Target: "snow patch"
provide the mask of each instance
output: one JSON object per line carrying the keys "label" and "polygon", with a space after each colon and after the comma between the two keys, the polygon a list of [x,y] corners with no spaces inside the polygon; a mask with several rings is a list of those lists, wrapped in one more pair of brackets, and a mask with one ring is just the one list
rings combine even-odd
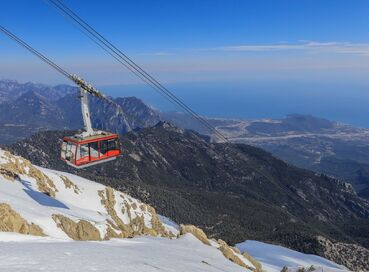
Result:
{"label": "snow patch", "polygon": [[346,268],[333,262],[319,256],[315,255],[301,253],[284,247],[280,246],[273,245],[251,240],[246,241],[235,245],[242,252],[246,252],[252,256],[261,263],[264,269],[269,272],[280,272],[284,266],[292,269],[288,271],[293,271],[297,270],[302,267],[308,268],[312,265],[317,268],[324,269],[320,271],[329,272],[339,272],[348,271]]}
{"label": "snow patch", "polygon": [[159,218],[162,223],[167,231],[172,233],[176,236],[179,235],[180,231],[180,226],[169,218],[162,215],[159,215]]}
{"label": "snow patch", "polygon": [[223,257],[221,252],[215,248],[204,245],[189,233],[177,239],[170,239],[154,237],[143,237],[128,239],[116,239],[100,242],[80,242],[74,241],[64,242],[46,237],[35,237],[16,234],[6,234],[0,233],[0,240],[4,240],[7,235],[7,242],[0,242],[0,271],[15,272],[54,271],[66,271],[73,272],[96,271],[100,272],[104,271],[117,272],[125,271],[146,272],[168,271],[185,272],[217,272],[221,271],[234,272],[245,272],[246,270]]}

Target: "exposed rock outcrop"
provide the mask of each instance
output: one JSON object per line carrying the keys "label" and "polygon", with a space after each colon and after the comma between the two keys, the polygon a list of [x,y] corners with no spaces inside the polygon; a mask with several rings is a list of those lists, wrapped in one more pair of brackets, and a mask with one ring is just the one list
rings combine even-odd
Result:
{"label": "exposed rock outcrop", "polygon": [[202,242],[207,245],[210,245],[210,243],[206,235],[203,230],[195,226],[191,225],[182,225],[181,223],[180,228],[180,234],[182,235],[187,233],[191,233],[192,234],[198,239]]}
{"label": "exposed rock outcrop", "polygon": [[256,271],[255,268],[247,265],[245,263],[241,258],[240,256],[237,256],[237,252],[239,255],[240,253],[238,249],[236,250],[228,245],[226,242],[220,239],[218,239],[219,248],[218,248],[223,254],[226,258],[235,263],[241,266],[251,270]]}
{"label": "exposed rock outcrop", "polygon": [[20,179],[19,175],[9,170],[4,167],[3,168],[0,164],[0,175],[2,176],[7,180],[12,181],[16,180],[20,180]]}
{"label": "exposed rock outcrop", "polygon": [[5,203],[0,203],[0,231],[9,232],[15,232],[17,233],[38,236],[45,236],[42,229],[37,225],[33,223],[28,223],[25,219],[21,217],[19,213],[18,213],[11,208],[11,206]]}
{"label": "exposed rock outcrop", "polygon": [[255,268],[254,272],[262,272],[263,270],[262,271],[262,266],[260,262],[259,262],[254,258],[246,252],[243,252],[242,255],[248,260],[252,263]]}
{"label": "exposed rock outcrop", "polygon": [[[189,233],[195,236],[199,240],[206,245],[213,246],[217,247],[218,251],[219,249],[225,257],[232,262],[249,270],[257,272],[261,272],[262,270],[261,264],[247,254],[243,255],[237,248],[231,247],[224,241],[220,239],[212,244],[202,229],[192,225],[186,225],[180,224],[180,235],[183,235]],[[253,266],[247,265],[243,259],[244,258],[251,262]]]}
{"label": "exposed rock outcrop", "polygon": [[[123,238],[132,237],[138,235],[147,235],[167,237],[173,237],[174,235],[166,231],[157,214],[156,213],[155,209],[150,206],[143,204],[137,205],[137,203],[133,201],[128,201],[130,198],[125,197],[120,193],[109,187],[105,187],[107,188],[98,192],[102,203],[106,209],[112,220],[108,220],[110,225],[104,239],[115,238]],[[120,212],[127,218],[127,222],[123,222],[122,218],[118,216],[116,206],[117,202],[116,197],[122,197],[124,205],[122,205]],[[148,219],[150,224],[145,224],[145,216],[147,221]],[[151,224],[151,227],[147,226]]]}
{"label": "exposed rock outcrop", "polygon": [[78,194],[80,193],[80,190],[77,185],[76,185],[67,177],[63,175],[60,175],[60,177],[63,181],[66,189],[70,189],[74,190],[75,193]]}
{"label": "exposed rock outcrop", "polygon": [[0,164],[0,170],[1,168],[0,174],[7,179],[13,181],[19,179],[20,175],[27,175],[30,177],[35,179],[37,183],[38,190],[51,196],[54,197],[57,190],[53,182],[50,178],[37,168],[28,161],[18,156],[13,156],[10,152],[4,151],[2,157],[0,158],[6,162]]}
{"label": "exposed rock outcrop", "polygon": [[85,220],[79,220],[76,222],[69,218],[65,216],[58,214],[53,214],[52,217],[57,224],[57,226],[63,230],[70,238],[74,240],[91,241],[100,241],[101,239],[99,230],[96,228],[89,222]]}

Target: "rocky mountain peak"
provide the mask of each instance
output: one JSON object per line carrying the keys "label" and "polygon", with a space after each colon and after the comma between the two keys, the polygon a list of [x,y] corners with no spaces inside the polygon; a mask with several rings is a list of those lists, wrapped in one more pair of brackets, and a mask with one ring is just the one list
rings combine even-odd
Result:
{"label": "rocky mountain peak", "polygon": [[166,121],[159,121],[155,126],[155,128],[160,128],[164,129],[168,131],[171,131],[179,133],[184,133],[185,131],[185,130],[180,128],[176,126],[170,122]]}

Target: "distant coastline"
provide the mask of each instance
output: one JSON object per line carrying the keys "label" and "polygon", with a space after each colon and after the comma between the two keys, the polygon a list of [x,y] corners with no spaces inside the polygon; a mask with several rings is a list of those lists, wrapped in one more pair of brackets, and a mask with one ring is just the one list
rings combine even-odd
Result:
{"label": "distant coastline", "polygon": [[[282,118],[290,113],[308,114],[361,127],[369,128],[369,89],[364,86],[356,86],[350,87],[343,85],[322,86],[322,87],[312,85],[280,86],[243,86],[220,84],[192,83],[194,84],[177,84],[169,85],[169,88],[186,103],[200,114],[211,117],[250,119],[261,118]],[[145,85],[124,85],[120,86],[102,86],[101,88],[108,94],[114,97],[123,96],[135,96],[157,109],[165,111],[178,110],[161,96]]]}

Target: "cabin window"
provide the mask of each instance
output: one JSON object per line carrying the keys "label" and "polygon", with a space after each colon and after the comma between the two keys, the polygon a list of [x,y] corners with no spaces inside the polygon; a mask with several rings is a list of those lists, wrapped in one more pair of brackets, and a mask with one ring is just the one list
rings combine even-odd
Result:
{"label": "cabin window", "polygon": [[[68,142],[63,142],[62,149],[62,157],[64,156],[65,159],[69,161],[74,162],[74,157],[76,150],[76,145],[72,143]],[[64,150],[64,154],[63,156],[63,152]]]}
{"label": "cabin window", "polygon": [[108,140],[109,151],[110,150],[115,150],[119,149],[117,140],[115,139],[111,139],[113,140]]}
{"label": "cabin window", "polygon": [[61,158],[66,159],[67,142],[63,141],[61,149]]}
{"label": "cabin window", "polygon": [[100,141],[100,151],[102,156],[106,156],[109,155],[109,151],[118,150],[119,148],[118,144],[116,139],[111,139],[113,140],[106,140]]}
{"label": "cabin window", "polygon": [[91,160],[96,159],[100,158],[99,157],[99,151],[98,142],[93,142],[89,144],[90,154]]}
{"label": "cabin window", "polygon": [[70,146],[70,152],[71,154],[70,161],[74,163],[75,161],[75,156],[77,148],[77,146],[75,144],[71,143]]}
{"label": "cabin window", "polygon": [[89,155],[89,149],[88,144],[84,144],[80,145],[80,158],[77,159],[82,159],[87,157],[88,159]]}
{"label": "cabin window", "polygon": [[105,139],[104,141],[100,141],[100,150],[102,157],[104,154],[105,156],[108,151],[108,143]]}

